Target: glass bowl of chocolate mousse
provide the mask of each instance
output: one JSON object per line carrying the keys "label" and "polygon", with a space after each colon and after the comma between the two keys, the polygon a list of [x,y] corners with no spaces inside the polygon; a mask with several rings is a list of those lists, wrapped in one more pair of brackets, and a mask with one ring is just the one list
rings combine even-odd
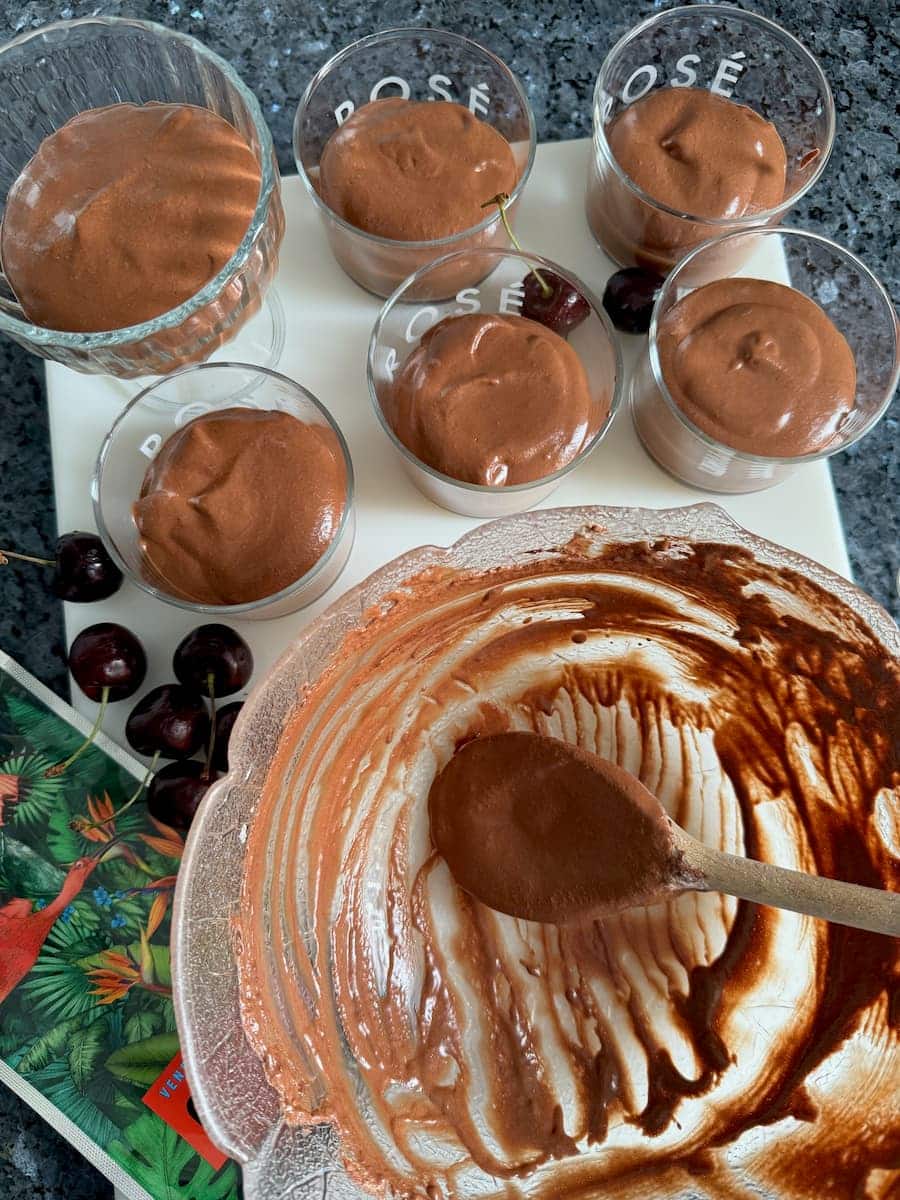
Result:
{"label": "glass bowl of chocolate mousse", "polygon": [[[593,137],[586,196],[587,221],[602,250],[617,263],[667,273],[691,248],[730,230],[778,223],[790,208],[821,177],[833,145],[836,115],[829,85],[817,61],[797,39],[767,18],[728,5],[698,4],[657,13],[630,31],[609,52],[597,77],[593,102]],[[728,245],[733,256],[741,245]]]}
{"label": "glass bowl of chocolate mousse", "polygon": [[427,798],[433,780],[460,745],[483,733],[525,729],[577,744],[637,774],[680,825],[709,845],[749,857],[896,891],[900,888],[897,713],[900,709],[900,633],[888,614],[852,584],[810,560],[745,532],[713,503],[660,511],[599,507],[542,510],[480,525],[451,547],[423,547],[386,565],[307,626],[246,703],[229,746],[230,773],[212,787],[195,820],[180,869],[173,929],[173,977],[180,1041],[200,1117],[217,1144],[242,1163],[245,1199],[396,1200],[677,1200],[887,1197],[894,1186],[900,1048],[892,1003],[900,954],[898,942],[712,893],[687,895],[578,926],[539,925],[492,912],[457,888],[430,841]]}
{"label": "glass bowl of chocolate mousse", "polygon": [[[271,136],[257,101],[229,64],[191,37],[144,21],[96,16],[52,24],[24,34],[0,49],[0,108],[5,113],[0,132],[0,196],[4,205],[0,233],[0,330],[37,354],[79,370],[128,377],[163,374],[206,357],[237,334],[260,309],[275,272],[284,228],[279,176]],[[278,320],[273,320],[268,342],[277,342]]]}
{"label": "glass bowl of chocolate mousse", "polygon": [[[511,70],[489,50],[458,34],[427,28],[397,28],[366,37],[343,50],[322,67],[304,92],[294,122],[294,151],[298,170],[313,199],[334,257],[348,275],[368,291],[385,298],[415,271],[454,250],[508,245],[507,237],[496,206],[484,207],[497,193],[508,193],[511,220],[532,168],[536,144],[535,122],[525,91]],[[478,282],[458,260],[419,282],[423,298],[446,298],[462,287]]]}
{"label": "glass bowl of chocolate mousse", "polygon": [[[768,228],[735,232],[702,245],[686,257],[669,276],[655,303],[647,345],[630,380],[630,403],[636,431],[647,452],[668,472],[692,486],[723,493],[753,492],[778,484],[805,464],[836,454],[864,437],[886,411],[900,376],[900,324],[886,290],[859,259],[824,236],[791,229]],[[791,286],[755,276],[754,263],[769,265],[780,254]],[[744,263],[737,273],[723,273],[723,263]]]}
{"label": "glass bowl of chocolate mousse", "polygon": [[136,396],[116,420],[100,451],[91,487],[97,528],[110,555],[135,584],[162,601],[207,616],[270,620],[312,603],[334,584],[350,557],[355,531],[353,468],[346,442],[329,412],[309,391],[287,377],[261,367],[235,363],[214,363],[185,368],[160,379]]}
{"label": "glass bowl of chocolate mousse", "polygon": [[[578,277],[554,262],[510,248],[456,251],[423,268],[403,284],[384,304],[370,338],[367,370],[370,394],[379,422],[394,447],[403,470],[426,497],[443,507],[468,516],[495,517],[530,508],[546,499],[593,452],[608,431],[620,402],[624,382],[618,343],[600,301]],[[428,275],[450,273],[482,280],[478,285],[461,287],[451,299],[422,302],[421,295],[430,293]]]}

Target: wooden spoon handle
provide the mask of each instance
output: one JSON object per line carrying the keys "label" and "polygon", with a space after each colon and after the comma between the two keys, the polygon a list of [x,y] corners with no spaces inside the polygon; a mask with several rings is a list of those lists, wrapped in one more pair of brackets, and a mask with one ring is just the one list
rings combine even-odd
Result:
{"label": "wooden spoon handle", "polygon": [[701,889],[720,892],[751,901],[878,933],[900,937],[900,894],[839,881],[733,855],[707,847],[676,827],[677,842],[689,866],[702,874]]}

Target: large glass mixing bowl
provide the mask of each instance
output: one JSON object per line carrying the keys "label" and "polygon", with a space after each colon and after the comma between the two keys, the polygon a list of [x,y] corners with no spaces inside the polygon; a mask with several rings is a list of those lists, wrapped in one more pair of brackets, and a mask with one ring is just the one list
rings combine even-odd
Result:
{"label": "large glass mixing bowl", "polygon": [[176,894],[173,971],[179,1032],[200,1116],[215,1141],[242,1163],[247,1200],[390,1197],[647,1197],[808,1196],[810,1179],[829,1179],[833,1195],[887,1196],[899,1180],[889,1132],[898,1128],[900,1044],[891,1028],[890,986],[900,967],[896,942],[709,894],[688,895],[575,931],[514,921],[467,901],[430,850],[425,799],[433,775],[472,729],[530,727],[593,748],[638,774],[689,832],[720,848],[900,891],[899,633],[889,616],[855,587],[817,564],[745,532],[713,504],[664,511],[605,508],[556,509],[508,517],[477,528],[448,549],[425,546],[377,571],[308,627],[248,700],[231,742],[231,772],[208,793],[189,837]]}

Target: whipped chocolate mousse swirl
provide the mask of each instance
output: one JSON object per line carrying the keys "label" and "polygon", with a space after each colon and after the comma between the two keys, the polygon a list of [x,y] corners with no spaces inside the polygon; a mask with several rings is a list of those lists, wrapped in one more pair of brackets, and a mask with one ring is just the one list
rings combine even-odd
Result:
{"label": "whipped chocolate mousse swirl", "polygon": [[579,927],[539,926],[487,910],[458,888],[430,843],[427,798],[432,781],[462,741],[486,732],[532,730],[569,740],[636,773],[689,833],[724,849],[873,886],[900,888],[900,665],[858,616],[802,575],[761,563],[740,547],[677,540],[593,547],[578,537],[560,552],[537,553],[529,567],[469,573],[435,567],[410,582],[347,639],[327,671],[301,693],[251,826],[239,936],[243,1021],[291,1122],[334,1121],[349,1170],[367,1191],[401,1197],[750,1197],[888,1197],[900,1182],[900,954],[893,940],[710,894],[692,894]]}

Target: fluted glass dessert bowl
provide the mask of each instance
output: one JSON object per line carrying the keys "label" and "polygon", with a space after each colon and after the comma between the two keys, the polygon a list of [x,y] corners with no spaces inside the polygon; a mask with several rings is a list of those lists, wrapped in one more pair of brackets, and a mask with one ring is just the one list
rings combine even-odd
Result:
{"label": "fluted glass dessert bowl", "polygon": [[215,1141],[242,1163],[246,1200],[521,1197],[809,1197],[810,1179],[828,1179],[834,1195],[888,1195],[900,1176],[886,1150],[897,1127],[900,1047],[891,1026],[890,989],[898,967],[898,943],[712,894],[691,895],[577,928],[540,927],[491,912],[460,893],[430,846],[425,803],[431,780],[462,739],[487,730],[531,728],[593,749],[639,775],[685,828],[708,843],[765,860],[899,890],[897,713],[900,709],[900,634],[888,615],[854,586],[811,561],[749,534],[710,503],[665,511],[605,508],[556,509],[508,517],[477,528],[448,549],[425,547],[395,560],[352,590],[308,627],[248,699],[231,741],[229,773],[208,792],[191,830],[175,896],[173,977],[179,1033],[200,1116]]}
{"label": "fluted glass dessert bowl", "polygon": [[[0,273],[0,330],[36,354],[84,372],[127,377],[162,374],[208,357],[216,348],[232,338],[259,310],[276,271],[284,225],[279,176],[271,137],[257,100],[229,64],[190,36],[144,21],[96,16],[51,24],[24,34],[0,48],[0,109],[5,115],[0,127],[0,199],[4,204],[11,185],[45,139],[83,110],[119,103],[183,103],[206,107],[229,122],[242,134],[260,162],[261,180],[255,210],[243,239],[223,269],[189,300],[150,321],[106,332],[78,333],[52,330],[27,321],[5,278]],[[281,330],[277,313],[272,321],[271,340],[278,341]],[[267,365],[274,365],[277,352],[266,356]]]}

